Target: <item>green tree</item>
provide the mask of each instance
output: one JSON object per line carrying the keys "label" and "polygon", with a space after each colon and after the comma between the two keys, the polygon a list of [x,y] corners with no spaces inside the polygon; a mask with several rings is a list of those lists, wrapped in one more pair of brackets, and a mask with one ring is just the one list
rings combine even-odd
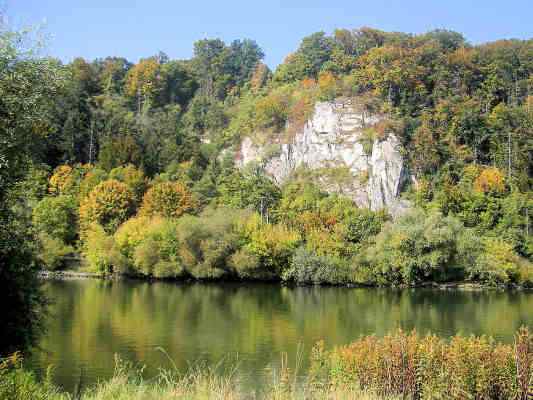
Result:
{"label": "green tree", "polygon": [[49,102],[58,92],[63,82],[60,67],[54,60],[38,58],[32,50],[26,52],[25,45],[34,48],[31,35],[10,31],[4,26],[0,26],[0,33],[0,133],[0,301],[3,309],[0,336],[0,354],[4,355],[33,343],[36,338],[44,316],[42,307],[45,302],[37,275],[38,266],[35,256],[34,239],[29,228],[29,222],[24,215],[15,214],[13,206],[24,201],[23,197],[16,196],[13,190],[14,186],[23,179],[32,158],[38,158],[39,154],[32,153],[31,142],[40,141],[39,137],[46,134],[50,128]]}
{"label": "green tree", "polygon": [[65,195],[55,197],[46,197],[37,203],[33,211],[33,225],[39,231],[47,234],[54,238],[59,239],[66,243],[72,244],[76,238],[78,230],[77,223],[77,204],[75,198]]}

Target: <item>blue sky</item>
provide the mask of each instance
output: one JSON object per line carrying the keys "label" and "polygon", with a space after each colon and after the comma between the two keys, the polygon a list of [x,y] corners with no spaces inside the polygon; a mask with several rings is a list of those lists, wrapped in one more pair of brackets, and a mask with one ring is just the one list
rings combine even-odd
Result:
{"label": "blue sky", "polygon": [[265,1],[241,0],[173,0],[2,0],[11,25],[17,27],[45,22],[46,30],[52,36],[47,52],[68,62],[78,55],[89,59],[111,55],[122,56],[134,61],[164,51],[172,58],[187,58],[191,56],[193,42],[199,39],[220,37],[227,42],[239,38],[250,38],[256,40],[266,53],[266,61],[271,67],[280,63],[287,54],[295,49],[303,36],[322,30],[331,33],[336,27],[351,28],[369,26],[385,30],[418,33],[437,28],[445,28],[462,32],[473,44],[503,38],[533,38],[533,0],[398,0],[394,1],[378,0],[306,0]]}

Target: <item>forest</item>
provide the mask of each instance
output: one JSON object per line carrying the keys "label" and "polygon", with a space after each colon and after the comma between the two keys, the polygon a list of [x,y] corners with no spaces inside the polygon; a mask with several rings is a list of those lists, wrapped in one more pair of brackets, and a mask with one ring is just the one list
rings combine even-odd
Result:
{"label": "forest", "polygon": [[[7,325],[1,342],[40,317],[43,301],[35,271],[71,268],[72,260],[80,262],[79,269],[104,275],[117,274],[146,278],[215,280],[260,280],[304,284],[395,286],[464,281],[496,286],[533,287],[533,246],[530,217],[533,207],[533,40],[504,40],[478,45],[470,44],[461,34],[444,29],[417,35],[363,28],[353,30],[339,29],[330,34],[318,32],[303,38],[298,48],[273,70],[263,63],[264,51],[250,38],[227,43],[215,38],[194,42],[192,59],[172,60],[163,52],[134,63],[117,56],[93,60],[78,58],[68,63],[40,55],[32,33],[2,29],[0,51],[0,256]],[[303,168],[282,185],[277,185],[265,172],[261,163],[239,168],[235,161],[241,139],[253,135],[268,144],[303,127],[317,103],[341,98],[354,98],[367,110],[387,116],[387,127],[399,137],[409,172],[416,179],[401,194],[413,206],[406,214],[393,218],[386,209],[372,212],[339,193],[329,193]],[[26,329],[18,342],[31,342],[35,331]],[[367,133],[373,139],[384,133],[377,130]]]}

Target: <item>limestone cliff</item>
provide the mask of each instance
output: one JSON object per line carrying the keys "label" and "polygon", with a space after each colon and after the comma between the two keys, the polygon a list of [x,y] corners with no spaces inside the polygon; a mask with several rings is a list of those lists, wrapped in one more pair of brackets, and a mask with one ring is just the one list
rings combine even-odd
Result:
{"label": "limestone cliff", "polygon": [[306,167],[315,173],[316,178],[325,190],[340,192],[351,197],[360,207],[368,207],[374,210],[386,208],[393,214],[398,214],[407,206],[406,202],[400,201],[399,196],[407,177],[406,168],[401,152],[400,142],[393,132],[386,130],[379,135],[372,134],[373,130],[385,118],[363,111],[354,100],[340,99],[333,102],[322,102],[315,105],[314,113],[304,126],[288,139],[274,139],[274,143],[259,145],[250,138],[246,138],[242,141],[237,161],[241,167],[251,162],[261,163],[267,172],[276,182],[281,183],[285,180],[299,167]]}

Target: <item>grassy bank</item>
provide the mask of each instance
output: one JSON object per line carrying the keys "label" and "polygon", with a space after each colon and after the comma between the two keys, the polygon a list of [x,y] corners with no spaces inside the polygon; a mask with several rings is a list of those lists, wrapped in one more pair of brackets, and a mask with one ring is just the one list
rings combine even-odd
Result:
{"label": "grassy bank", "polygon": [[456,336],[448,340],[431,335],[420,337],[415,332],[407,333],[400,331],[381,338],[373,336],[362,337],[351,344],[326,351],[322,342],[313,347],[311,358],[311,366],[305,381],[299,380],[283,356],[281,366],[266,386],[259,392],[246,391],[240,384],[237,372],[221,374],[208,367],[195,367],[185,374],[174,371],[161,371],[157,377],[147,380],[142,377],[142,370],[118,359],[114,376],[109,380],[75,394],[64,393],[54,386],[50,374],[41,382],[37,382],[32,374],[22,369],[20,357],[14,355],[0,364],[0,399],[47,399],[56,400],[81,399],[86,400],[121,399],[303,399],[390,399],[398,398],[419,399],[513,399],[526,400],[533,392],[533,334],[525,327],[516,332],[514,344],[503,344],[486,337],[470,337]]}

